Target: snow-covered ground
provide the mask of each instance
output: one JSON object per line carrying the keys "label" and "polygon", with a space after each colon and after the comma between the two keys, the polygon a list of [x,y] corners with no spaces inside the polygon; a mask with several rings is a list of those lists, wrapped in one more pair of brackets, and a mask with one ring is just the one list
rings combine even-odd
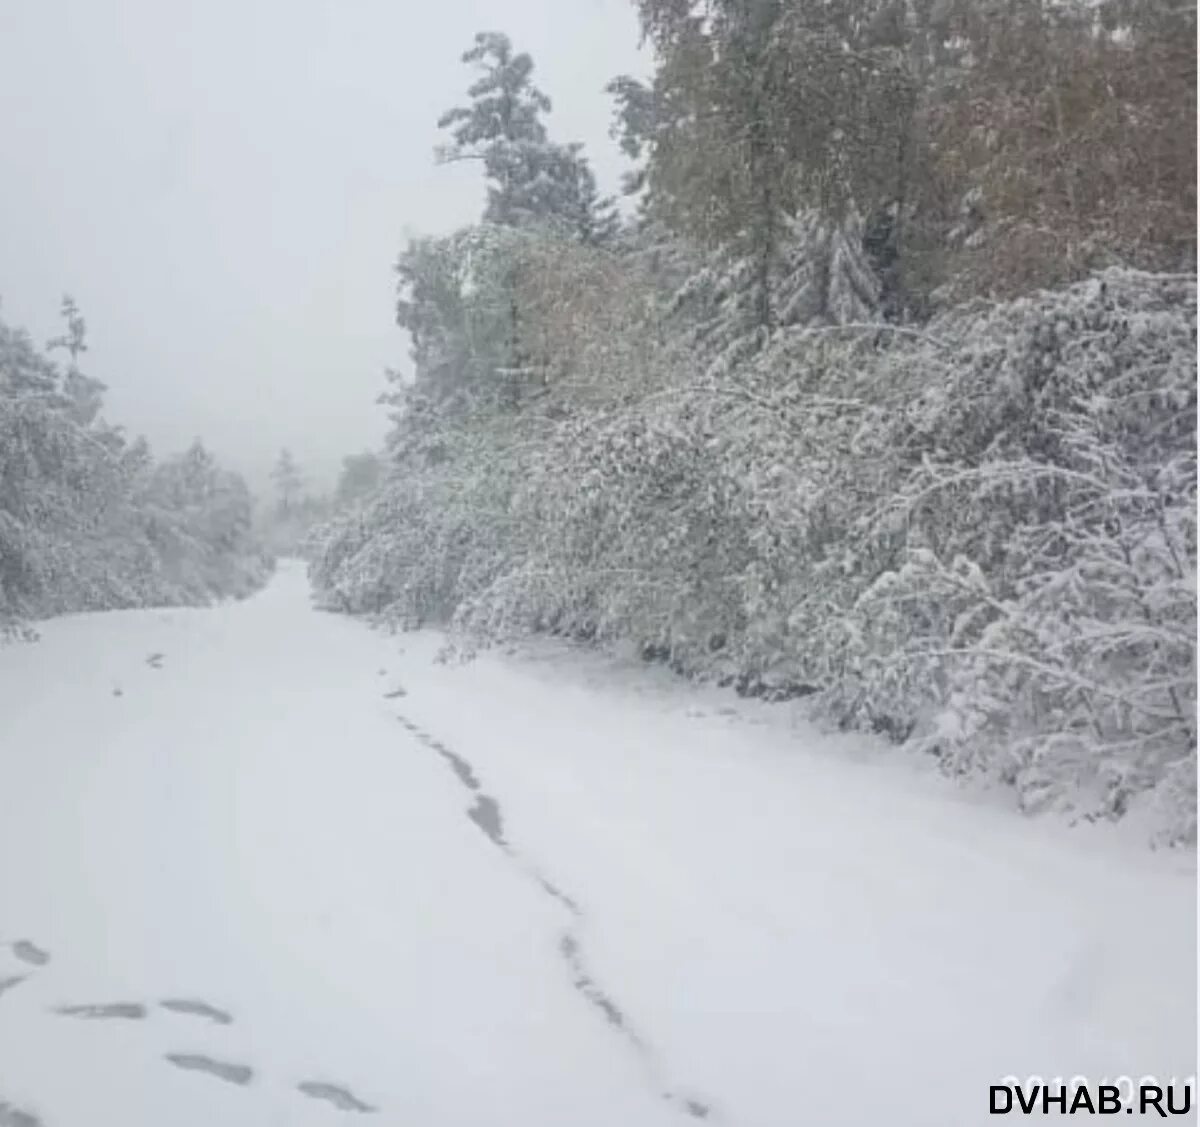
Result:
{"label": "snow-covered ground", "polygon": [[833,739],[797,725],[786,708],[752,704],[600,658],[549,648],[455,665],[437,662],[433,635],[389,637],[310,608],[302,569],[289,564],[261,596],[211,610],[123,612],[49,621],[38,644],[0,648],[0,1124],[94,1127],[329,1124],[371,1109],[380,1124],[628,1127],[702,1120],[745,1127],[956,1127],[987,1122],[988,1086],[1007,1076],[1191,1076],[1196,1054],[1196,901],[1193,857],[1149,851],[1119,835],[1026,822],[983,795],[969,796],[864,739]]}

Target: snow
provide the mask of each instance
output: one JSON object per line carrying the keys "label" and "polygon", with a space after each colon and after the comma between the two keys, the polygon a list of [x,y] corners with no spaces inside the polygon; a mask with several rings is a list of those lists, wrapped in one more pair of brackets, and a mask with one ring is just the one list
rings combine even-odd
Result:
{"label": "snow", "polygon": [[[205,610],[133,611],[53,619],[37,644],[0,647],[0,985],[0,1038],[0,1124],[6,1102],[52,1127],[332,1124],[368,1104],[383,1124],[644,1125],[707,1121],[756,1127],[799,1124],[958,1127],[987,1121],[987,1086],[1007,1076],[1192,1076],[1196,1051],[1196,873],[1192,855],[1147,851],[1117,834],[1021,820],[981,794],[961,791],[863,739],[823,736],[782,706],[755,705],[602,657],[546,646],[459,663],[435,661],[442,640],[434,634],[388,636],[310,608],[303,570],[292,563],[258,597]],[[146,1006],[143,1019],[64,1016],[57,1008],[115,1003]],[[196,1057],[254,1072],[245,1085],[196,1066]],[[202,1003],[231,1021],[160,1006],[169,999]]]}

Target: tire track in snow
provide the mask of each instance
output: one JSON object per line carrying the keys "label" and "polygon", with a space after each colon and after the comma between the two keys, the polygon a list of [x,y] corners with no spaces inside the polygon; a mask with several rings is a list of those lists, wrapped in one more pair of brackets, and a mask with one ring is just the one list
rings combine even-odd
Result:
{"label": "tire track in snow", "polygon": [[[397,715],[398,721],[417,741],[445,760],[461,784],[473,796],[473,805],[466,810],[467,817],[548,896],[563,906],[575,923],[559,936],[558,951],[570,974],[572,986],[638,1054],[660,1096],[691,1118],[717,1121],[714,1110],[708,1102],[675,1091],[662,1082],[660,1066],[652,1049],[633,1027],[626,1013],[589,972],[578,929],[586,917],[578,903],[542,874],[536,866],[518,854],[504,836],[502,808],[495,797],[485,792],[479,777],[470,763],[404,715]],[[389,700],[396,694],[384,694]]]}

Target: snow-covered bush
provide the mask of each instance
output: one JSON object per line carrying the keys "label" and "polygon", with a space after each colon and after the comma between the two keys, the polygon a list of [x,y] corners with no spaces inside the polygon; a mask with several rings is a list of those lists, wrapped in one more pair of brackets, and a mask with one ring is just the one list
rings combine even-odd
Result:
{"label": "snow-covered bush", "polygon": [[[921,733],[955,770],[983,767],[1015,783],[1030,808],[1069,799],[1089,815],[1120,815],[1142,791],[1164,787],[1176,802],[1195,774],[1196,490],[1195,280],[1114,271],[1064,292],[1038,295],[979,313],[955,315],[932,327],[952,348],[952,381],[939,383],[907,412],[902,433],[920,454],[878,518],[904,524],[909,549],[904,564],[881,575],[859,599],[863,662],[905,667],[935,671],[930,701],[937,713]],[[1194,836],[1194,798],[1175,813],[1178,832]],[[896,646],[872,645],[866,624],[876,634],[890,631]]]}
{"label": "snow-covered bush", "polygon": [[[1014,785],[1024,809],[1066,806],[1087,817],[1118,817],[1149,792],[1171,805],[1170,832],[1194,836],[1195,706],[1195,287],[1193,279],[1114,270],[1067,289],[956,309],[921,328],[797,320],[725,364],[705,340],[738,339],[709,276],[680,301],[678,279],[657,274],[646,248],[570,248],[523,236],[507,243],[511,269],[492,269],[492,291],[438,293],[442,308],[494,307],[524,267],[519,340],[507,342],[522,362],[512,366],[493,334],[491,361],[476,352],[470,387],[440,384],[426,367],[399,398],[388,479],[369,505],[331,530],[312,573],[329,606],[415,623],[446,622],[485,640],[544,630],[597,641],[623,639],[688,674],[734,681],[746,690],[786,695],[820,689],[820,707],[841,725],[869,727],[935,752],[949,772],[986,774]],[[445,326],[419,304],[409,314]]]}

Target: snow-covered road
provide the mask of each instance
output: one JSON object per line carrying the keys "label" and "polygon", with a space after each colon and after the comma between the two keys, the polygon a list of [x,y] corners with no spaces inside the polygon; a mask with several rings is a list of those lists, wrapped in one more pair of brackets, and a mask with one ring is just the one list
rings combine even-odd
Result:
{"label": "snow-covered road", "polygon": [[328,1124],[371,1111],[375,1123],[432,1127],[638,1127],[702,1121],[746,1127],[956,1127],[987,1122],[988,1086],[1007,1076],[1186,1076],[1196,1071],[1196,903],[1193,859],[1139,850],[1122,838],[1027,823],[985,796],[970,797],[865,742],[790,730],[785,710],[697,689],[599,657],[540,648],[519,658],[488,654],[469,664],[438,664],[433,635],[388,637],[310,608],[302,568],[288,564],[259,597],[210,610],[122,612],[49,621],[38,644],[0,647],[0,1123],[65,1127]]}

